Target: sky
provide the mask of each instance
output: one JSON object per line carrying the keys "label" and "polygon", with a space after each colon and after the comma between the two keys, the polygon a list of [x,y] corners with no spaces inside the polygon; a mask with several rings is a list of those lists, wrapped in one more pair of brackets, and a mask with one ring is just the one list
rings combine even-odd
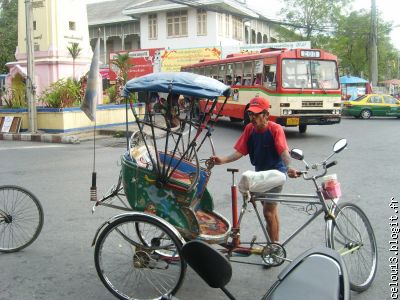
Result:
{"label": "sky", "polygon": [[[385,21],[392,21],[394,26],[399,26],[394,28],[391,35],[391,39],[394,46],[400,51],[400,17],[399,19],[398,14],[400,7],[400,1],[396,0],[376,0],[376,5],[378,9],[382,14]],[[280,10],[282,6],[282,0],[247,0],[247,4],[251,7],[263,12],[265,16],[275,20],[280,18],[277,14]],[[362,9],[370,10],[371,4],[371,0],[353,0],[353,10],[357,10]],[[86,0],[86,2],[99,2],[105,0]]]}

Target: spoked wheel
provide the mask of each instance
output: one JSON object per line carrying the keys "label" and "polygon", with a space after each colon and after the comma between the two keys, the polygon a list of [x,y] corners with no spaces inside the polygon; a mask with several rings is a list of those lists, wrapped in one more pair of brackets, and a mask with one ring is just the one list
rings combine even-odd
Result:
{"label": "spoked wheel", "polygon": [[349,276],[351,290],[359,292],[366,290],[373,283],[377,268],[377,247],[375,238],[372,227],[367,217],[359,207],[350,203],[341,203],[335,210],[336,219],[331,224],[329,235],[328,246],[336,250],[341,254],[346,266]]}
{"label": "spoked wheel", "polygon": [[139,215],[127,215],[119,218],[109,224],[101,233],[96,243],[95,250],[95,265],[98,274],[103,283],[111,293],[120,299],[158,299],[163,295],[176,293],[180,286],[185,275],[186,265],[184,261],[179,259],[181,255],[182,242],[172,230],[157,220],[147,216]]}
{"label": "spoked wheel", "polygon": [[286,252],[282,245],[281,245],[277,243],[270,243],[264,247],[262,254],[262,258],[267,266],[269,266],[273,267],[281,265],[285,260],[286,256]]}
{"label": "spoked wheel", "polygon": [[42,228],[44,219],[42,206],[37,198],[30,192],[18,186],[0,186],[0,252],[16,252],[28,246],[34,242],[40,233]]}

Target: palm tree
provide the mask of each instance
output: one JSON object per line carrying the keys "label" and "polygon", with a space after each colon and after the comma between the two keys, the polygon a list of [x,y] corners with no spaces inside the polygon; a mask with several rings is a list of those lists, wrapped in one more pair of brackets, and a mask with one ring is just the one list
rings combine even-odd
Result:
{"label": "palm tree", "polygon": [[129,60],[130,59],[128,53],[119,54],[121,53],[119,53],[113,60],[111,63],[115,65],[118,69],[119,74],[118,75],[123,78],[124,84],[126,83],[129,69],[134,65],[130,63]]}
{"label": "palm tree", "polygon": [[67,48],[69,52],[72,57],[73,61],[73,78],[75,81],[75,62],[76,58],[80,55],[82,48],[79,47],[79,43],[75,43],[75,42],[70,45],[72,46],[67,47]]}
{"label": "palm tree", "polygon": [[117,102],[119,103],[121,99],[120,98],[120,94],[122,90],[123,87],[127,81],[128,73],[129,69],[134,65],[129,62],[130,57],[129,57],[128,53],[119,54],[110,62],[118,68],[118,71],[116,83],[116,89],[118,97],[117,98]]}

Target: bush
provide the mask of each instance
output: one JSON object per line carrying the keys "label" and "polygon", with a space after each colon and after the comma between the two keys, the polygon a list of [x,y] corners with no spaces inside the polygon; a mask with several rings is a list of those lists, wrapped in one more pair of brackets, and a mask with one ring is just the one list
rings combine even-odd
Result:
{"label": "bush", "polygon": [[110,87],[106,89],[106,92],[108,96],[110,104],[111,103],[112,103],[116,102],[117,98],[117,94],[116,87],[117,86],[114,85],[110,86]]}
{"label": "bush", "polygon": [[75,106],[79,106],[81,101],[80,90],[80,83],[69,78],[67,79],[61,79],[54,83],[50,85],[50,87],[45,90],[40,98],[41,101],[44,102],[47,107],[56,108],[62,108]]}
{"label": "bush", "polygon": [[6,108],[26,108],[27,106],[26,95],[26,91],[25,89],[22,85],[21,87],[11,88],[6,89],[2,94],[1,97],[2,103],[5,103]]}

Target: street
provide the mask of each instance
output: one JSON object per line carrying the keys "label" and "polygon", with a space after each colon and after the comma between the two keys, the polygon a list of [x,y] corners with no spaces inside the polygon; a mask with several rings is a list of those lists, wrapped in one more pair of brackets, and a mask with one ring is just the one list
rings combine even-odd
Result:
{"label": "street", "polygon": [[[89,141],[76,145],[53,144],[26,142],[0,141],[0,185],[9,184],[19,185],[33,192],[42,203],[45,215],[43,230],[35,242],[20,252],[8,254],[0,253],[1,272],[0,277],[0,300],[47,299],[97,299],[114,299],[98,278],[94,265],[92,241],[97,229],[106,219],[122,212],[100,206],[93,215],[91,209],[93,204],[89,200],[89,191],[93,166],[93,142]],[[382,119],[358,120],[344,117],[339,125],[329,126],[309,126],[306,134],[299,134],[297,128],[285,129],[290,148],[301,148],[304,152],[306,161],[310,163],[321,161],[330,154],[334,142],[341,138],[348,139],[348,148],[334,157],[339,163],[329,171],[337,174],[343,194],[341,201],[349,201],[360,206],[368,216],[374,229],[378,245],[378,269],[375,280],[370,289],[361,294],[352,293],[352,299],[390,299],[390,278],[389,257],[395,255],[389,251],[390,232],[389,217],[395,215],[389,204],[392,197],[400,199],[398,167],[400,143],[399,119]],[[260,266],[240,264],[233,264],[233,277],[227,288],[238,299],[259,299],[273,283],[285,264],[277,268],[264,269]],[[99,198],[117,180],[119,172],[119,158],[126,146],[123,139],[108,138],[96,141],[96,160],[97,182]],[[239,168],[241,172],[252,168],[247,157],[229,165],[215,166],[208,187],[214,198],[215,209],[229,219],[231,215],[230,198],[231,175],[225,169],[231,167]],[[189,267],[182,287],[176,296],[180,299],[227,299],[223,292],[208,287]],[[320,218],[287,246],[288,257],[291,258],[315,245],[324,245],[324,218]],[[223,120],[216,127],[213,137],[218,155],[229,154],[241,132],[241,125]],[[280,206],[282,239],[308,217],[296,207]],[[299,179],[289,179],[283,191],[293,193],[313,193],[312,183]],[[259,234],[254,212],[249,212],[243,221],[242,236],[251,238],[255,234]],[[292,161],[292,166],[302,170],[302,162]],[[255,256],[249,260],[261,263],[261,257]]]}

